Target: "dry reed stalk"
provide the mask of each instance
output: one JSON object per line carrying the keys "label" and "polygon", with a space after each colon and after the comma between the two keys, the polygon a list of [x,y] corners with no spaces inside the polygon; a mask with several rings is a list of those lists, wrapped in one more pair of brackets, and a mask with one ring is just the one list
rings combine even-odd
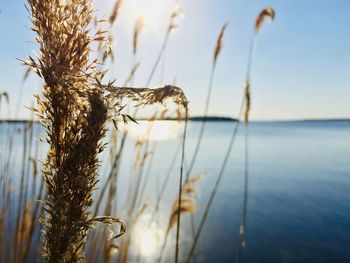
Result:
{"label": "dry reed stalk", "polygon": [[[239,126],[239,121],[244,114],[244,120],[247,125],[249,120],[250,104],[250,74],[252,65],[253,47],[254,49],[255,36],[259,31],[263,22],[266,17],[274,18],[275,14],[272,8],[268,8],[261,11],[259,15],[255,24],[254,33],[251,43],[248,60],[246,84],[244,90],[244,94],[240,106],[240,108],[237,119],[238,121],[235,126],[233,130],[231,138],[219,173],[213,189],[211,193],[203,215],[200,221],[200,223],[195,235],[195,237],[187,257],[186,262],[189,263],[195,251],[199,238],[213,201],[215,197],[222,178],[235,141]],[[245,175],[244,198],[242,222],[245,226],[239,228],[244,231],[240,231],[240,243],[236,255],[236,261],[239,262],[240,258],[241,251],[245,243],[244,238],[246,218],[247,205],[248,191],[248,170],[247,133],[246,129],[246,151],[245,156],[246,160],[245,165]]]}
{"label": "dry reed stalk", "polygon": [[177,6],[176,7],[170,16],[166,32],[165,37],[161,46],[160,52],[159,53],[157,57],[154,65],[151,70],[151,72],[146,83],[146,87],[150,85],[156,70],[166,49],[169,39],[171,33],[177,26],[175,23],[176,18],[178,18],[181,13],[181,9]]}
{"label": "dry reed stalk", "polygon": [[244,115],[245,122],[248,123],[249,119],[250,105],[251,98],[250,85],[250,77],[253,60],[253,56],[255,44],[256,37],[262,26],[265,20],[269,18],[272,22],[273,21],[275,17],[275,11],[271,8],[264,8],[259,14],[256,20],[255,24],[252,38],[249,51],[246,77],[245,90],[245,103],[246,103]]}
{"label": "dry reed stalk", "polygon": [[24,218],[24,214],[21,212],[24,211],[25,204],[24,199],[25,175],[25,171],[27,156],[28,139],[27,134],[28,125],[25,125],[24,131],[23,134],[23,146],[24,144],[22,155],[22,162],[20,182],[19,197],[19,203],[17,208],[16,223],[15,233],[16,233],[14,240],[13,247],[13,261],[16,262],[17,260],[18,253],[17,252],[18,247],[18,243],[20,243],[21,237],[21,227],[20,222],[21,224],[22,215]]}
{"label": "dry reed stalk", "polygon": [[251,70],[256,36],[260,30],[265,20],[268,18],[273,21],[275,17],[275,13],[274,9],[270,8],[264,8],[259,14],[256,20],[254,30],[249,56],[248,66],[247,71],[245,93],[245,110],[244,114],[245,126],[245,163],[244,186],[243,204],[242,213],[242,217],[240,227],[240,238],[237,249],[236,255],[235,262],[239,263],[241,256],[242,252],[246,245],[245,237],[246,231],[247,214],[248,198],[248,188],[249,176],[248,167],[249,169],[248,160],[249,156],[248,151],[248,131],[249,117],[251,105],[251,87],[250,89]]}
{"label": "dry reed stalk", "polygon": [[194,152],[191,159],[186,175],[186,182],[189,178],[191,173],[197,157],[201,144],[204,133],[206,123],[206,119],[205,118],[208,114],[213,84],[215,72],[216,67],[218,58],[221,52],[223,44],[223,39],[225,31],[229,23],[225,23],[222,27],[219,33],[214,51],[213,58],[212,67],[210,77],[209,84],[204,110],[204,119],[201,124],[199,135],[197,141]]}
{"label": "dry reed stalk", "polygon": [[[206,125],[206,118],[208,114],[211,96],[213,86],[214,78],[217,62],[223,46],[223,40],[226,29],[228,25],[227,21],[222,27],[217,38],[216,43],[214,50],[212,66],[209,83],[209,86],[206,98],[205,106],[204,111],[204,120],[202,121],[195,149],[193,154],[188,168],[186,174],[185,182],[189,179],[200,149],[204,133]],[[191,215],[191,227],[192,237],[195,238],[195,228],[193,215]],[[194,262],[196,262],[196,258],[194,254]]]}

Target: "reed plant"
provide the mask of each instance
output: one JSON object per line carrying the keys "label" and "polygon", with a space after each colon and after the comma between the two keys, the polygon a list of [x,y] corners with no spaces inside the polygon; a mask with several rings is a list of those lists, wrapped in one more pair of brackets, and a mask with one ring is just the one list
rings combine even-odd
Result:
{"label": "reed plant", "polygon": [[[126,120],[133,120],[130,116],[120,114],[122,107],[119,102],[125,97],[146,104],[160,103],[170,97],[179,105],[187,105],[184,95],[178,88],[169,86],[152,90],[147,89],[121,88],[112,87],[112,83],[103,86],[102,81],[105,73],[96,70],[97,61],[90,62],[90,47],[93,41],[106,41],[103,31],[98,31],[91,37],[89,33],[93,10],[90,1],[86,0],[76,1],[50,1],[28,0],[32,19],[33,29],[37,34],[37,41],[40,47],[40,54],[38,58],[29,57],[25,64],[33,68],[38,75],[44,80],[43,95],[36,97],[38,106],[33,109],[46,129],[47,142],[50,146],[47,158],[44,164],[43,177],[46,189],[45,211],[46,215],[42,220],[44,225],[43,256],[49,262],[78,262],[84,259],[84,251],[89,231],[96,222],[111,224],[117,223],[121,224],[121,234],[125,232],[125,227],[119,220],[111,217],[95,217],[91,210],[93,202],[92,195],[97,183],[97,170],[99,165],[98,154],[104,150],[105,145],[102,141],[106,133],[106,121],[110,118],[121,116]],[[111,115],[108,110],[113,110]]]}
{"label": "reed plant", "polygon": [[[131,51],[133,59],[129,74],[122,85],[105,81],[107,73],[107,59],[115,63],[115,51],[113,44],[117,38],[112,33],[123,6],[123,0],[116,0],[107,21],[108,29],[104,30],[101,25],[105,22],[95,18],[91,0],[55,1],[28,0],[28,9],[40,51],[38,57],[30,57],[23,62],[27,67],[23,80],[28,78],[30,72],[34,72],[43,80],[43,92],[35,97],[38,106],[31,108],[45,129],[44,141],[48,147],[46,159],[41,163],[42,144],[36,138],[40,128],[34,121],[28,122],[13,132],[15,128],[0,123],[1,137],[7,139],[7,145],[1,145],[0,166],[1,171],[0,178],[1,199],[0,206],[0,262],[29,262],[35,257],[40,260],[41,255],[46,262],[95,262],[99,260],[103,262],[127,262],[133,239],[134,227],[148,210],[152,209],[150,224],[143,226],[147,229],[160,213],[160,205],[177,160],[181,155],[177,193],[170,211],[163,242],[155,256],[156,261],[161,262],[174,229],[174,262],[180,262],[180,239],[182,216],[191,214],[192,243],[186,259],[190,263],[195,257],[195,251],[202,231],[225,170],[240,124],[236,123],[221,167],[198,227],[194,225],[193,215],[196,211],[195,188],[203,175],[191,177],[197,157],[204,139],[206,119],[201,123],[200,130],[189,164],[186,168],[185,148],[188,113],[188,102],[182,90],[174,85],[152,88],[148,88],[153,79],[167,48],[171,34],[176,27],[175,21],[182,11],[175,9],[169,17],[164,38],[144,86],[140,88],[133,87],[134,78],[141,64],[137,61],[143,22],[142,18],[137,18],[132,33]],[[127,142],[128,131],[119,131],[119,122],[137,122],[136,115],[142,107],[159,103],[164,105],[170,99],[177,107],[177,119],[185,122],[184,133],[173,156],[169,156],[169,168],[163,178],[157,178],[157,190],[155,204],[144,198],[149,186],[157,145],[146,139],[135,143],[134,164],[130,178],[127,202],[119,206],[120,169]],[[266,18],[274,18],[274,10],[268,7],[260,13],[255,24],[248,61],[246,82],[238,119],[243,119],[248,127],[251,100],[250,75],[256,36]],[[240,228],[240,240],[235,254],[238,263],[245,244],[248,196],[248,128],[246,127],[246,160],[242,217]],[[204,118],[208,115],[213,88],[217,62],[221,54],[227,23],[219,31],[213,55],[209,85],[204,108]],[[14,189],[13,171],[16,142],[23,144],[19,170],[19,189]],[[4,101],[8,100],[8,93],[0,92],[0,111]],[[164,119],[165,112],[155,112],[153,120]],[[97,176],[100,172],[107,176],[101,185]],[[102,156],[108,164],[102,172],[100,160]],[[127,108],[136,103],[136,111],[131,115]],[[93,49],[97,41],[97,60],[93,56]],[[42,230],[41,245],[37,234]],[[142,261],[140,252],[135,261]],[[13,201],[18,199],[16,206],[10,206]],[[105,158],[107,146],[110,158]],[[113,231],[106,233],[105,226]],[[123,222],[115,216],[122,216]],[[115,128],[108,131],[113,123]],[[102,227],[94,227],[101,222]],[[5,244],[10,239],[11,246]],[[115,240],[123,235],[122,240]],[[94,195],[98,187],[99,193]]]}

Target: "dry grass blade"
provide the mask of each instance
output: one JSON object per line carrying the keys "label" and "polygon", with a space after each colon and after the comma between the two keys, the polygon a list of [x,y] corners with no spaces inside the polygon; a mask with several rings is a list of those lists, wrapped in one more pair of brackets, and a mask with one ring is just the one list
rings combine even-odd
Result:
{"label": "dry grass blade", "polygon": [[255,25],[255,31],[258,32],[263,24],[266,18],[270,18],[272,22],[272,19],[273,21],[275,17],[275,13],[274,9],[270,8],[266,8],[262,10],[258,16]]}
{"label": "dry grass blade", "polygon": [[116,0],[116,1],[113,8],[109,18],[109,22],[111,26],[113,26],[119,14],[123,1],[124,0]]}
{"label": "dry grass blade", "polygon": [[216,46],[214,52],[214,63],[216,63],[218,57],[221,51],[223,43],[223,39],[225,31],[228,25],[228,23],[226,22],[221,29],[217,40]]}

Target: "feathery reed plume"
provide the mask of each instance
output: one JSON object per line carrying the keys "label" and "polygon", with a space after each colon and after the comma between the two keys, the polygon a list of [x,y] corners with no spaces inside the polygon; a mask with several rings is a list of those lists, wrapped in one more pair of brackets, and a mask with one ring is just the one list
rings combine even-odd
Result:
{"label": "feathery reed plume", "polygon": [[[110,58],[113,64],[115,58],[115,54],[113,45],[114,43],[114,39],[112,31],[114,25],[119,15],[123,2],[123,0],[116,0],[108,20],[109,24],[109,30],[105,32],[100,29],[99,31],[102,35],[106,33],[108,37],[101,36],[101,40],[104,40],[99,42],[98,49],[101,52],[102,56],[102,63],[103,63],[108,59],[106,58]],[[101,26],[102,22],[107,22],[104,20],[100,20],[94,19],[94,23],[95,27]]]}
{"label": "feathery reed plume", "polygon": [[275,17],[275,13],[274,9],[270,8],[266,8],[261,11],[256,20],[255,26],[255,30],[257,33],[260,29],[266,18],[270,18],[272,22],[272,19],[273,21]]}
{"label": "feathery reed plume", "polygon": [[223,39],[225,31],[228,25],[228,23],[226,22],[221,29],[218,37],[214,53],[214,57],[213,58],[215,64],[217,60],[219,55],[221,52],[222,47],[223,43]]}
{"label": "feathery reed plume", "polygon": [[110,92],[108,96],[113,100],[116,99],[119,101],[124,98],[128,98],[138,103],[139,106],[146,105],[150,105],[158,103],[164,103],[168,100],[170,100],[179,106],[183,106],[186,110],[188,106],[188,102],[182,90],[178,87],[170,85],[167,85],[163,87],[150,89],[151,88],[142,88],[120,87],[114,87],[110,84],[108,90]]}
{"label": "feathery reed plume", "polygon": [[[49,262],[78,262],[84,259],[83,253],[89,231],[95,222],[102,222],[106,224],[120,224],[120,220],[107,217],[93,217],[90,210],[93,203],[92,194],[97,182],[98,154],[103,151],[104,145],[101,141],[104,137],[106,132],[105,123],[108,117],[108,105],[104,97],[104,90],[101,83],[104,73],[96,73],[96,60],[90,63],[89,58],[91,41],[104,41],[103,32],[97,32],[94,37],[89,37],[89,28],[92,18],[92,9],[90,0],[64,1],[50,1],[28,0],[34,30],[37,34],[36,39],[40,46],[40,56],[35,59],[30,57],[24,63],[32,68],[44,81],[42,96],[36,95],[38,107],[33,109],[46,129],[47,141],[50,147],[47,158],[44,164],[43,177],[46,187],[47,196],[45,202],[46,217],[40,220],[44,225],[43,255],[45,260]],[[122,225],[121,234],[126,231]]]}
{"label": "feathery reed plume", "polygon": [[177,221],[177,218],[179,214],[190,213],[194,213],[196,210],[196,205],[195,200],[190,196],[198,193],[198,191],[195,187],[202,179],[204,175],[202,173],[198,175],[187,181],[182,188],[181,193],[181,198],[177,199],[173,205],[172,213],[171,214],[168,225],[168,229],[170,229],[174,226]]}
{"label": "feathery reed plume", "polygon": [[144,19],[145,18],[142,17],[138,18],[134,26],[133,35],[133,54],[135,55],[137,52],[139,36],[142,29],[144,25]]}

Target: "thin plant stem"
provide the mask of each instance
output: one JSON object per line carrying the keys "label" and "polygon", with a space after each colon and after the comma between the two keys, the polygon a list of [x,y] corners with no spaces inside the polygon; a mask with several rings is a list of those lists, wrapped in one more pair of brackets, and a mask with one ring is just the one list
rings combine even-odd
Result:
{"label": "thin plant stem", "polygon": [[239,121],[243,112],[243,108],[245,99],[245,97],[243,97],[240,107],[239,113],[237,118],[238,120],[235,124],[227,150],[217,178],[213,189],[211,193],[207,204],[203,215],[201,219],[191,247],[189,253],[185,262],[190,262],[191,258],[192,258],[194,253],[201,233],[205,222],[212,204],[217,192],[219,186],[226,168],[227,163],[231,154],[234,143],[237,135],[240,122]]}
{"label": "thin plant stem", "polygon": [[180,233],[181,213],[181,205],[182,197],[181,199],[182,191],[183,175],[185,156],[185,151],[186,139],[187,131],[188,115],[188,111],[186,108],[186,116],[185,120],[183,137],[182,148],[181,164],[180,169],[179,188],[179,196],[177,216],[177,221],[176,238],[176,242],[175,259],[175,263],[179,263],[179,245]]}
{"label": "thin plant stem", "polygon": [[193,154],[187,171],[186,176],[185,182],[188,181],[198,154],[201,144],[206,124],[206,118],[208,115],[209,106],[211,97],[213,83],[216,66],[216,61],[214,61],[213,64],[211,71],[208,90],[204,109],[204,117],[202,122],[201,123],[200,131],[198,137],[195,149]]}

